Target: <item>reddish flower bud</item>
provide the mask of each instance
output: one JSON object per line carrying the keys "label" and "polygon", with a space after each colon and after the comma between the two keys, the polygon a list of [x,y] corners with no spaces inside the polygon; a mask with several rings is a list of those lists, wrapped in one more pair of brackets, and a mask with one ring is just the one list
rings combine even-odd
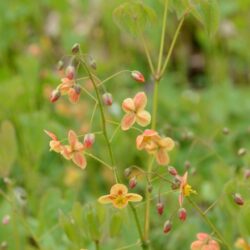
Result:
{"label": "reddish flower bud", "polygon": [[129,187],[132,189],[136,187],[137,183],[137,181],[136,176],[135,176],[131,178],[129,182]]}
{"label": "reddish flower bud", "polygon": [[102,97],[103,101],[104,104],[108,106],[111,106],[113,102],[112,94],[107,92],[108,93],[104,93]]}
{"label": "reddish flower bud", "polygon": [[77,54],[78,53],[80,49],[80,45],[77,43],[76,43],[72,46],[71,50],[72,54]]}
{"label": "reddish flower bud", "polygon": [[72,103],[76,103],[78,102],[80,97],[81,89],[79,85],[73,85],[68,92],[69,98]]}
{"label": "reddish flower bud", "polygon": [[158,202],[156,206],[158,214],[161,215],[163,214],[164,210],[164,204],[162,202]]}
{"label": "reddish flower bud", "polygon": [[5,215],[2,220],[2,224],[5,225],[9,224],[10,220],[10,216],[9,215]]}
{"label": "reddish flower bud", "polygon": [[54,89],[56,90],[53,90],[50,96],[50,102],[54,103],[55,102],[60,98],[61,94],[61,93],[58,89]]}
{"label": "reddish flower bud", "polygon": [[170,166],[168,168],[169,175],[170,173],[172,176],[176,176],[178,173],[176,169],[174,167]]}
{"label": "reddish flower bud", "polygon": [[141,72],[135,70],[131,72],[131,74],[132,78],[138,82],[144,83],[145,81],[145,79]]}
{"label": "reddish flower bud", "polygon": [[129,177],[132,171],[131,168],[126,168],[124,171],[124,173],[125,177]]}
{"label": "reddish flower bud", "polygon": [[66,77],[70,80],[74,79],[75,75],[75,70],[74,66],[70,65],[66,68]]}
{"label": "reddish flower bud", "polygon": [[185,221],[187,216],[187,212],[185,208],[180,208],[178,212],[178,216],[181,221]]}
{"label": "reddish flower bud", "polygon": [[234,201],[235,203],[241,206],[244,205],[244,200],[241,195],[242,194],[236,193],[233,195]]}
{"label": "reddish flower bud", "polygon": [[95,135],[93,133],[89,133],[85,135],[84,138],[84,146],[87,148],[91,148],[95,141]]}
{"label": "reddish flower bud", "polygon": [[172,224],[170,220],[168,220],[164,223],[163,232],[166,234],[171,231],[172,227]]}

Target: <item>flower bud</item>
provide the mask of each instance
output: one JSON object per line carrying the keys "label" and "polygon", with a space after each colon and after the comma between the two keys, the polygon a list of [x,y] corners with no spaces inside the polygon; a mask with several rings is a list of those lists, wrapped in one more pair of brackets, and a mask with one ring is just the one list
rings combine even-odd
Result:
{"label": "flower bud", "polygon": [[181,184],[180,180],[178,178],[174,178],[174,181],[171,186],[172,190],[175,190],[180,188],[180,184]]}
{"label": "flower bud", "polygon": [[61,94],[61,93],[58,89],[54,89],[56,90],[53,90],[50,96],[50,102],[54,103],[55,102],[60,98]]}
{"label": "flower bud", "polygon": [[112,94],[107,92],[105,93],[104,93],[102,97],[103,101],[104,104],[108,106],[111,106],[113,102]]}
{"label": "flower bud", "polygon": [[59,70],[59,71],[63,69],[64,65],[63,61],[61,60],[60,60],[57,65],[57,70]]}
{"label": "flower bud", "polygon": [[244,205],[244,200],[240,194],[239,193],[235,193],[233,196],[234,200],[235,203],[241,206]]}
{"label": "flower bud", "polygon": [[8,248],[8,243],[6,241],[2,241],[4,242],[1,242],[0,247],[1,250],[7,250]]}
{"label": "flower bud", "polygon": [[178,173],[176,169],[174,167],[170,166],[168,168],[169,175],[170,173],[172,176],[176,176]]}
{"label": "flower bud", "polygon": [[247,152],[245,148],[241,148],[239,149],[237,154],[239,155],[237,156],[244,156],[246,153]]}
{"label": "flower bud", "polygon": [[129,186],[131,190],[132,189],[136,187],[137,183],[137,181],[136,176],[135,176],[131,178],[129,182]]}
{"label": "flower bud", "polygon": [[9,224],[10,218],[10,216],[9,215],[5,215],[2,220],[2,224],[5,225]]}
{"label": "flower bud", "polygon": [[75,75],[75,70],[74,66],[70,65],[66,68],[66,77],[70,80],[74,79]]}
{"label": "flower bud", "polygon": [[164,223],[163,232],[166,234],[171,231],[172,227],[172,224],[170,220],[168,220]]}
{"label": "flower bud", "polygon": [[77,103],[79,101],[81,89],[79,85],[73,85],[68,92],[69,98],[72,103]]}
{"label": "flower bud", "polygon": [[79,52],[80,48],[80,47],[79,43],[76,43],[72,46],[71,50],[72,54],[77,54]]}
{"label": "flower bud", "polygon": [[228,135],[230,131],[229,130],[227,127],[224,127],[222,131],[224,135]]}
{"label": "flower bud", "polygon": [[181,221],[185,221],[187,216],[187,212],[185,208],[180,208],[178,212],[178,216]]}
{"label": "flower bud", "polygon": [[164,210],[164,204],[162,202],[158,202],[156,206],[158,214],[161,215],[163,214]]}
{"label": "flower bud", "polygon": [[124,171],[124,175],[125,177],[129,177],[132,171],[131,168],[126,168]]}
{"label": "flower bud", "polygon": [[250,178],[250,169],[246,169],[244,173],[244,175],[245,179],[246,179]]}
{"label": "flower bud", "polygon": [[131,72],[131,74],[132,78],[138,82],[144,83],[145,81],[145,79],[141,72],[135,70]]}
{"label": "flower bud", "polygon": [[85,135],[84,138],[84,146],[87,148],[91,148],[93,145],[95,141],[95,135],[93,133],[89,133]]}
{"label": "flower bud", "polygon": [[91,68],[95,70],[97,69],[97,66],[95,61],[93,57],[91,56],[88,57],[88,62]]}

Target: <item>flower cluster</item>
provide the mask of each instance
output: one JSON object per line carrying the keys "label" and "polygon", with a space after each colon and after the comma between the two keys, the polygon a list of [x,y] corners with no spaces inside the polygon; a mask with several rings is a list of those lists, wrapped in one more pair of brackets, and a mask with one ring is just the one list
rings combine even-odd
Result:
{"label": "flower cluster", "polygon": [[197,239],[197,240],[192,243],[191,246],[191,250],[220,250],[220,246],[219,246],[218,242],[217,242],[211,238],[211,236],[205,233],[199,233],[196,235]]}

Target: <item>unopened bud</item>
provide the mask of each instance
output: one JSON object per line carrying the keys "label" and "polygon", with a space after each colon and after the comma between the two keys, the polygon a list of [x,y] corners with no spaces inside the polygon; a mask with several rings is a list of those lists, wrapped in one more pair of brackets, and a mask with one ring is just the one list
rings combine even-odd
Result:
{"label": "unopened bud", "polygon": [[76,83],[73,87],[76,93],[79,94],[81,93],[81,87],[77,84]]}
{"label": "unopened bud", "polygon": [[132,78],[138,82],[144,83],[145,81],[145,79],[142,73],[136,70],[132,71],[131,74]]}
{"label": "unopened bud", "polygon": [[66,68],[66,77],[70,80],[74,79],[75,75],[75,70],[74,66],[70,65]]}
{"label": "unopened bud", "polygon": [[234,200],[235,203],[241,206],[244,205],[244,200],[240,194],[239,193],[235,193],[233,196]]}
{"label": "unopened bud", "polygon": [[56,90],[53,90],[50,96],[50,102],[54,103],[55,102],[60,98],[61,94],[61,93],[58,89],[54,89]]}
{"label": "unopened bud", "polygon": [[3,241],[0,246],[0,249],[3,250],[7,250],[8,248],[8,243],[5,241]]}
{"label": "unopened bud", "polygon": [[63,61],[61,60],[60,60],[57,65],[57,68],[59,71],[63,69],[64,65]]}
{"label": "unopened bud", "polygon": [[172,176],[176,176],[178,173],[176,169],[174,167],[170,166],[168,168],[169,175],[170,173]]}
{"label": "unopened bud", "polygon": [[168,220],[164,223],[163,232],[166,234],[171,231],[172,227],[172,224],[170,220]]}
{"label": "unopened bud", "polygon": [[108,106],[111,106],[113,102],[112,94],[107,92],[108,93],[104,93],[102,97],[103,101],[104,104]]}
{"label": "unopened bud", "polygon": [[187,216],[187,212],[185,208],[180,208],[178,212],[178,216],[181,221],[185,221]]}
{"label": "unopened bud", "polygon": [[5,225],[9,224],[10,218],[10,216],[9,215],[5,215],[2,220],[2,224]]}
{"label": "unopened bud", "polygon": [[129,177],[132,171],[131,168],[126,168],[124,171],[124,175],[125,177]]}
{"label": "unopened bud", "polygon": [[244,156],[246,153],[247,152],[245,148],[240,148],[237,153],[239,157],[240,156]]}
{"label": "unopened bud", "polygon": [[228,135],[230,131],[229,130],[227,127],[224,127],[222,131],[224,135]]}
{"label": "unopened bud", "polygon": [[156,205],[157,211],[159,215],[162,215],[164,211],[164,204],[162,202],[158,202]]}
{"label": "unopened bud", "polygon": [[79,85],[73,85],[68,92],[69,98],[72,103],[77,103],[79,101],[81,89]]}
{"label": "unopened bud", "polygon": [[135,188],[137,184],[137,180],[136,176],[135,176],[131,178],[129,182],[129,185],[130,189],[131,189]]}
{"label": "unopened bud", "polygon": [[244,175],[245,179],[246,179],[250,178],[250,169],[246,169],[244,173]]}
{"label": "unopened bud", "polygon": [[178,178],[174,178],[174,181],[171,186],[172,190],[176,190],[180,188],[180,184],[181,184],[180,180]]}
{"label": "unopened bud", "polygon": [[96,62],[92,56],[89,56],[88,58],[88,62],[91,68],[95,70],[97,69],[97,67]]}
{"label": "unopened bud", "polygon": [[72,54],[77,54],[78,53],[80,49],[80,45],[77,43],[76,43],[72,46],[71,50]]}
{"label": "unopened bud", "polygon": [[85,135],[84,138],[84,146],[87,148],[91,148],[95,141],[95,135],[93,133],[89,133]]}

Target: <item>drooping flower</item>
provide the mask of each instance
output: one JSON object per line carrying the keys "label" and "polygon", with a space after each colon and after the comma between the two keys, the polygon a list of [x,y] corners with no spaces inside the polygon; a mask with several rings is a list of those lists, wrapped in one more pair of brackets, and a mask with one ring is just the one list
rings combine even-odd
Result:
{"label": "drooping flower", "polygon": [[69,145],[64,146],[62,151],[61,153],[67,160],[71,160],[78,166],[83,169],[86,167],[87,163],[85,158],[83,154],[84,149],[84,145],[80,142],[78,140],[76,133],[72,130],[71,129],[68,133],[68,137]]}
{"label": "drooping flower", "polygon": [[196,191],[192,189],[192,186],[188,184],[187,180],[188,176],[188,172],[184,172],[186,173],[182,176],[176,176],[176,177],[180,182],[180,191],[178,200],[179,200],[180,207],[182,207],[184,197],[190,196],[190,194],[197,194],[197,192]]}
{"label": "drooping flower", "polygon": [[196,236],[198,240],[194,241],[191,245],[190,248],[192,250],[220,250],[220,246],[219,245],[216,241],[211,238],[211,236],[205,233],[198,233]]}
{"label": "drooping flower", "polygon": [[142,196],[134,193],[128,193],[128,190],[126,186],[122,184],[116,184],[111,187],[110,194],[108,195],[101,196],[98,200],[100,203],[105,204],[112,203],[114,207],[121,209],[127,206],[128,202],[138,202],[142,200]]}
{"label": "drooping flower", "polygon": [[51,152],[52,151],[54,151],[58,153],[61,153],[62,149],[63,151],[63,146],[59,140],[58,140],[57,136],[53,133],[49,131],[45,130],[43,131],[52,139],[49,144]]}
{"label": "drooping flower", "polygon": [[143,134],[139,135],[136,140],[136,145],[138,150],[145,150],[147,153],[155,155],[157,163],[160,165],[166,165],[168,164],[170,160],[168,155],[168,151],[171,151],[174,147],[174,141],[169,137],[165,137],[163,138],[159,136],[158,132],[154,130],[148,129],[143,132]]}
{"label": "drooping flower", "polygon": [[131,128],[134,124],[134,123],[138,123],[138,124],[143,127],[148,126],[151,120],[151,116],[149,112],[145,110],[144,110],[146,106],[147,102],[147,97],[145,93],[144,92],[140,92],[135,95],[133,99],[132,98],[128,98],[123,101],[122,106],[123,109],[126,113],[122,120],[121,125],[122,130],[127,130]]}

